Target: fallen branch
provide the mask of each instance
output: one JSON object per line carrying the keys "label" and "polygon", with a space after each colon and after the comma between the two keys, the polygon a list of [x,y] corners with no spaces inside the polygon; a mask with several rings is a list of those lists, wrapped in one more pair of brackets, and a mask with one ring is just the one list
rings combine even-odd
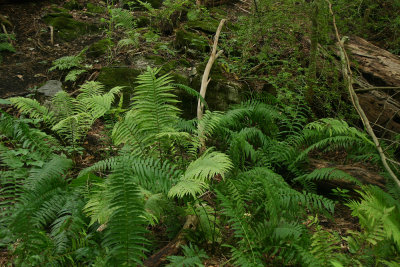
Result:
{"label": "fallen branch", "polygon": [[384,167],[398,187],[400,188],[400,182],[399,180],[388,164],[386,156],[383,151],[379,141],[375,134],[365,113],[361,106],[360,106],[358,97],[354,90],[352,83],[352,73],[349,59],[344,46],[344,42],[346,41],[346,38],[340,38],[340,36],[336,24],[335,16],[332,9],[332,5],[330,1],[326,0],[329,6],[329,10],[332,17],[335,34],[339,46],[342,65],[343,76],[347,84],[348,89],[352,103],[360,117],[363,124],[367,132],[373,140],[373,141],[380,156],[382,163]]}
{"label": "fallen branch", "polygon": [[176,237],[169,243],[157,252],[148,258],[144,262],[144,266],[152,267],[156,267],[162,264],[166,261],[168,256],[177,254],[179,250],[182,245],[186,244],[186,240],[185,237],[187,230],[192,229],[190,230],[195,230],[197,226],[198,222],[197,216],[193,215],[188,215],[185,223],[182,229]]}
{"label": "fallen branch", "polygon": [[370,87],[368,88],[364,88],[354,90],[357,92],[364,92],[376,90],[396,90],[400,89],[400,87]]}

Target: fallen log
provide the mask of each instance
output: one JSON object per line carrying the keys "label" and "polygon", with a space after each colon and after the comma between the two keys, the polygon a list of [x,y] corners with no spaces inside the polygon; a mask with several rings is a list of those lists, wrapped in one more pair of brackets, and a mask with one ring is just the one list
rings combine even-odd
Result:
{"label": "fallen log", "polygon": [[[385,182],[385,178],[378,173],[374,171],[369,169],[361,163],[354,163],[342,165],[343,164],[336,164],[328,161],[316,159],[310,159],[309,162],[310,170],[325,168],[334,168],[345,172],[357,179],[363,184],[370,184],[378,186],[384,189]],[[350,188],[354,189],[356,187],[353,183],[343,180],[331,180],[329,181],[324,181],[325,184],[329,184],[332,187],[338,187],[338,186],[346,188]]]}
{"label": "fallen log", "polygon": [[362,73],[367,74],[371,84],[380,85],[384,85],[396,87],[400,86],[400,57],[393,54],[386,50],[380,48],[360,37],[352,36],[349,39],[345,46],[349,53],[350,58],[352,61],[352,67],[354,67],[361,71]]}

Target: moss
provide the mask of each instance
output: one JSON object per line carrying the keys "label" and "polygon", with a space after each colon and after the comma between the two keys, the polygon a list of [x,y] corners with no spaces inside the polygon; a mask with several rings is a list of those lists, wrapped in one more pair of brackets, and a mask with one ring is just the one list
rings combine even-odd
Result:
{"label": "moss", "polygon": [[212,19],[208,19],[210,20],[202,20],[188,21],[187,26],[188,27],[192,29],[194,29],[202,31],[206,33],[215,33],[218,27],[219,23],[219,21]]}
{"label": "moss", "polygon": [[99,82],[103,83],[106,87],[110,89],[116,86],[126,86],[132,89],[133,89],[137,76],[141,74],[141,71],[137,69],[133,69],[128,67],[104,67],[106,68],[102,68],[97,79]]}
{"label": "moss", "polygon": [[94,3],[87,3],[86,7],[88,12],[97,13],[99,13],[100,14],[105,12],[105,7],[93,4]]}
{"label": "moss", "polygon": [[141,74],[141,71],[137,69],[133,69],[128,67],[106,67],[101,69],[99,76],[98,75],[97,81],[101,82],[106,88],[106,89],[110,89],[116,86],[125,86],[123,91],[124,97],[124,101],[123,106],[126,107],[129,105],[131,95],[135,86],[137,76]]}
{"label": "moss", "polygon": [[[211,70],[210,75],[211,80],[208,86],[206,100],[209,106],[213,110],[226,110],[230,105],[240,103],[242,97],[241,92],[242,94],[241,86],[239,83],[230,80],[225,76],[224,71],[220,64],[216,62],[213,66]],[[206,64],[207,63],[201,63],[196,66],[197,74],[193,80],[190,85],[193,88],[200,88],[201,84],[201,80]]]}
{"label": "moss", "polygon": [[102,40],[101,40],[92,44],[88,49],[86,53],[88,57],[93,57],[93,58],[102,56],[103,55],[107,53],[108,49],[114,45],[112,41],[109,39],[104,39]]}
{"label": "moss", "polygon": [[69,1],[64,4],[64,8],[68,9],[69,10],[78,10],[83,9],[83,6],[76,0],[71,0]]}
{"label": "moss", "polygon": [[176,32],[175,46],[178,48],[183,48],[185,47],[196,50],[201,52],[205,52],[209,51],[209,47],[208,40],[204,37],[195,33],[190,32],[182,29],[181,29]]}
{"label": "moss", "polygon": [[161,56],[159,55],[146,55],[146,57],[145,58],[150,60],[156,65],[160,65],[164,64],[166,60]]}
{"label": "moss", "polygon": [[86,34],[89,32],[93,32],[97,30],[97,26],[89,24],[74,20],[70,14],[66,13],[53,13],[46,15],[43,19],[46,23],[54,27],[56,34],[56,36],[65,41],[71,41],[82,35]]}
{"label": "moss", "polygon": [[[146,10],[146,8],[140,4],[140,3],[136,1],[126,0],[122,0],[123,5],[126,6],[127,6],[136,10]],[[147,0],[142,2],[148,2],[153,8],[157,9],[161,7],[164,0]]]}

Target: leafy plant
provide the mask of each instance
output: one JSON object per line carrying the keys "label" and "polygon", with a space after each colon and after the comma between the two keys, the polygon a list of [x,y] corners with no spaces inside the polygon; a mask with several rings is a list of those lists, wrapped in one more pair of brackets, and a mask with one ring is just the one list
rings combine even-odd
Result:
{"label": "leafy plant", "polygon": [[49,108],[40,104],[37,100],[21,97],[10,98],[10,100],[22,113],[27,114],[32,118],[42,119],[44,124],[61,137],[64,141],[73,146],[77,146],[95,121],[109,111],[116,95],[120,93],[122,87],[115,87],[108,92],[104,94],[104,86],[97,82],[87,82],[80,87],[80,93],[76,98],[72,98],[69,94],[63,91],[56,94],[53,98]]}

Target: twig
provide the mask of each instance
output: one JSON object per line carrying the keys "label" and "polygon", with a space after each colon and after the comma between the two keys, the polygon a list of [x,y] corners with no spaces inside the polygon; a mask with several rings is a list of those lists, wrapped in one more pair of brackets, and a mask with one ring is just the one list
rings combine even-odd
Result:
{"label": "twig", "polygon": [[363,92],[377,90],[393,90],[400,89],[400,87],[371,87],[367,88],[355,89],[356,92]]}
{"label": "twig", "polygon": [[10,44],[13,44],[12,40],[9,35],[5,26],[2,22],[1,24],[3,31],[7,37],[8,41],[9,39]]}
{"label": "twig", "polygon": [[54,30],[53,26],[49,26],[50,30],[51,38],[50,37],[51,45],[54,45]]}
{"label": "twig", "polygon": [[[226,20],[222,19],[220,22],[215,35],[214,40],[212,51],[208,62],[205,68],[204,73],[202,79],[201,87],[200,91],[200,95],[205,99],[206,91],[207,91],[207,87],[211,79],[209,79],[209,75],[212,67],[215,61],[223,52],[223,50],[219,50],[217,53],[217,47],[220,34],[223,26]],[[197,113],[197,119],[200,120],[202,119],[203,115],[204,104],[202,103],[200,99],[198,100]],[[204,129],[199,129],[199,137],[201,144],[201,150],[204,151],[205,147],[203,135]]]}
{"label": "twig", "polygon": [[347,83],[348,88],[351,100],[365,127],[367,132],[371,137],[373,141],[380,156],[382,163],[384,167],[398,187],[400,188],[400,181],[387,163],[387,159],[383,151],[378,139],[375,134],[365,113],[359,103],[358,97],[354,90],[352,83],[352,73],[348,56],[345,49],[344,44],[346,38],[341,39],[337,28],[336,23],[335,16],[332,9],[332,5],[330,1],[326,0],[329,6],[329,10],[332,17],[333,23],[334,28],[336,37],[340,51],[341,58],[344,78]]}

